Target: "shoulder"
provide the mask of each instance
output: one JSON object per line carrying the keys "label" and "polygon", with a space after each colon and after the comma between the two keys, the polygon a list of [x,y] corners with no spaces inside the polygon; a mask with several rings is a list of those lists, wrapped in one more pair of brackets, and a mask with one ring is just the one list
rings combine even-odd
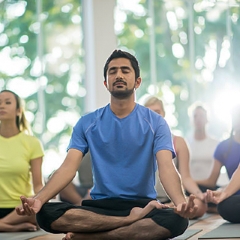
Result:
{"label": "shoulder", "polygon": [[20,136],[21,141],[25,146],[34,151],[37,150],[43,151],[43,146],[40,140],[36,137],[32,135],[29,135],[23,132],[22,132]]}
{"label": "shoulder", "polygon": [[173,135],[172,138],[173,138],[173,142],[175,149],[179,149],[180,147],[180,149],[185,148],[187,148],[187,144],[184,138],[180,136]]}
{"label": "shoulder", "polygon": [[20,136],[21,139],[24,139],[24,141],[36,143],[40,143],[40,140],[36,137],[32,135],[27,134],[23,132],[22,132]]}
{"label": "shoulder", "polygon": [[220,149],[224,150],[229,147],[229,145],[231,141],[231,139],[229,138],[227,139],[226,139],[222,141],[217,144],[217,150],[222,150]]}
{"label": "shoulder", "polygon": [[95,122],[99,119],[101,118],[104,113],[109,112],[106,110],[110,107],[109,106],[108,104],[107,106],[100,108],[94,111],[88,113],[82,116],[81,116],[76,125],[77,128],[80,125],[85,126],[85,124],[90,125]]}
{"label": "shoulder", "polygon": [[165,120],[162,116],[148,108],[139,104],[136,105],[136,110],[139,115],[145,120],[151,122],[159,123],[160,122],[165,123]]}

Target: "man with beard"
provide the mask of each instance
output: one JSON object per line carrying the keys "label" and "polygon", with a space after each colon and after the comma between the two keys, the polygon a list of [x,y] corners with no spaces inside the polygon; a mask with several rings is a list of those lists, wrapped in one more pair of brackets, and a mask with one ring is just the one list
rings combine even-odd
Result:
{"label": "man with beard", "polygon": [[[171,134],[168,125],[161,116],[135,102],[135,91],[141,84],[140,72],[137,59],[127,52],[115,50],[107,60],[104,69],[104,85],[111,95],[110,104],[80,118],[73,130],[66,158],[60,168],[56,171],[43,189],[37,195],[32,198],[21,197],[22,207],[16,209],[19,215],[28,215],[37,214],[37,219],[41,228],[52,233],[67,233],[63,240],[76,239],[138,239],[163,239],[172,238],[181,234],[185,231],[188,225],[188,218],[194,215],[197,209],[193,201],[195,197],[191,196],[187,202],[182,190],[181,179],[171,160],[175,155],[172,144]],[[84,155],[89,150],[91,154],[94,183],[91,193],[92,200],[84,200],[81,207],[65,203],[46,203],[67,185],[73,178]],[[170,208],[156,201],[155,180],[155,172],[158,166],[159,176],[166,191],[175,205],[174,209]]]}

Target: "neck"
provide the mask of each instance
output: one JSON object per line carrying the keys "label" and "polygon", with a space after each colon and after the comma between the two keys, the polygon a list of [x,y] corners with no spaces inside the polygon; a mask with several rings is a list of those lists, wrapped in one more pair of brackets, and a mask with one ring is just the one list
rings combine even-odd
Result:
{"label": "neck", "polygon": [[110,107],[113,113],[119,118],[123,118],[129,115],[133,110],[136,104],[134,100],[135,99],[125,99],[121,100],[111,97],[111,100]]}
{"label": "neck", "polygon": [[1,122],[0,127],[0,135],[3,137],[8,138],[12,137],[16,135],[20,132],[16,125],[17,124],[9,123]]}
{"label": "neck", "polygon": [[205,128],[201,128],[203,129],[195,129],[194,134],[194,138],[197,140],[204,140],[207,136],[206,135]]}

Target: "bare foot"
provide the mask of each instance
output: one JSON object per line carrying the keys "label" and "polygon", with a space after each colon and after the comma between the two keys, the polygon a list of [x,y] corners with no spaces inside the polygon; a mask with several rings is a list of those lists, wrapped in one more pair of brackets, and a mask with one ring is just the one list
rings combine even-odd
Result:
{"label": "bare foot", "polygon": [[36,231],[38,230],[37,226],[31,223],[19,223],[21,224],[17,224],[12,227],[14,227],[14,231],[18,232],[19,231],[27,231],[31,232]]}
{"label": "bare foot", "polygon": [[65,237],[61,239],[63,240],[72,240],[74,236],[74,234],[75,233],[69,232],[65,235]]}
{"label": "bare foot", "polygon": [[157,201],[154,200],[150,202],[143,208],[138,207],[134,207],[131,211],[129,216],[128,216],[131,220],[136,221],[143,218],[145,216],[154,209],[156,208],[161,209],[170,208],[166,205],[162,204]]}

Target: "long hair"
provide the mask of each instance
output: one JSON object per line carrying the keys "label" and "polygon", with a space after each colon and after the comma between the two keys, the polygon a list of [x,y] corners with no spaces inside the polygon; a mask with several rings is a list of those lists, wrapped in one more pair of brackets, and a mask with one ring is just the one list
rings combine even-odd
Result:
{"label": "long hair", "polygon": [[17,127],[20,132],[25,132],[30,135],[32,135],[32,131],[30,126],[25,116],[24,103],[24,102],[17,94],[10,90],[2,90],[0,93],[4,92],[8,92],[14,95],[16,102],[16,109],[20,109],[21,114],[18,116],[16,116],[16,121],[15,119],[16,125]]}
{"label": "long hair", "polygon": [[229,141],[228,149],[225,153],[225,160],[228,157],[232,149],[232,147],[234,140],[234,130],[235,132],[234,125],[234,121],[236,121],[235,119],[238,114],[240,114],[240,104],[237,104],[237,105],[233,107],[232,112],[232,127],[229,138],[228,137]]}

